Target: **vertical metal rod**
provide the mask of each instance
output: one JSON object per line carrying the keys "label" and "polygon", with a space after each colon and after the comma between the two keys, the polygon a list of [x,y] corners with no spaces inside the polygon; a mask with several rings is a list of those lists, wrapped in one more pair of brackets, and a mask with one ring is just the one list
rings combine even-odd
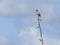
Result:
{"label": "vertical metal rod", "polygon": [[43,42],[42,32],[40,23],[41,21],[40,17],[38,15],[38,23],[40,34],[41,39],[40,40],[42,44],[43,45],[44,45]]}
{"label": "vertical metal rod", "polygon": [[39,11],[38,10],[37,8],[36,13],[38,17],[38,25],[40,33],[40,40],[42,44],[43,45],[44,45],[43,40],[42,32],[40,22],[41,24],[41,15]]}
{"label": "vertical metal rod", "polygon": [[37,8],[36,12],[38,16],[38,25],[40,33],[40,38],[41,36],[40,42],[41,40],[42,45],[44,45],[43,41],[42,32],[40,22],[41,24],[41,16],[40,11],[39,13]]}

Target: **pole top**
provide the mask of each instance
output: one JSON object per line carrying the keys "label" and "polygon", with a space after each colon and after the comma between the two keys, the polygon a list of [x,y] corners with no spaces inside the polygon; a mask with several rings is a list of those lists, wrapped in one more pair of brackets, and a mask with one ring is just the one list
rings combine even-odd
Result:
{"label": "pole top", "polygon": [[39,17],[41,17],[41,15],[38,9],[36,9],[36,12]]}

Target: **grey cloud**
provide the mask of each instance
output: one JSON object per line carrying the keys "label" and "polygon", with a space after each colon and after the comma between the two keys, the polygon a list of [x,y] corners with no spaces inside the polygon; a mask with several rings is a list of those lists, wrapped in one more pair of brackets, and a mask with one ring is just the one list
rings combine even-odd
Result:
{"label": "grey cloud", "polygon": [[7,14],[11,14],[20,13],[25,13],[28,8],[27,9],[27,4],[23,3],[19,3],[19,4],[14,0],[2,0],[0,4],[0,14],[5,14],[3,15]]}

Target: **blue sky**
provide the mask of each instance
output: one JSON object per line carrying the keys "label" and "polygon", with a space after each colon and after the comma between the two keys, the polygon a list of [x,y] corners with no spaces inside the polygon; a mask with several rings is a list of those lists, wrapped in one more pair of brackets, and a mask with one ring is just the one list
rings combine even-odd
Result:
{"label": "blue sky", "polygon": [[39,40],[39,31],[37,27],[38,27],[37,22],[37,17],[35,11],[35,9],[39,9],[39,11],[40,11],[42,16],[41,19],[42,19],[41,26],[43,34],[44,44],[47,45],[60,45],[60,19],[59,21],[60,17],[60,1],[58,0],[1,0],[0,3],[0,45],[41,45],[40,41]]}

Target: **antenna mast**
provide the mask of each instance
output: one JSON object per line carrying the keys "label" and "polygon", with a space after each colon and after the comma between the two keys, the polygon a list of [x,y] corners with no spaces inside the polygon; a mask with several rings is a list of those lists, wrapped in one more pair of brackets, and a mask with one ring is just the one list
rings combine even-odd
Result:
{"label": "antenna mast", "polygon": [[38,17],[38,26],[40,33],[40,39],[39,39],[42,45],[44,45],[43,41],[42,32],[40,23],[41,21],[41,15],[39,11],[38,10],[37,8],[36,13]]}

